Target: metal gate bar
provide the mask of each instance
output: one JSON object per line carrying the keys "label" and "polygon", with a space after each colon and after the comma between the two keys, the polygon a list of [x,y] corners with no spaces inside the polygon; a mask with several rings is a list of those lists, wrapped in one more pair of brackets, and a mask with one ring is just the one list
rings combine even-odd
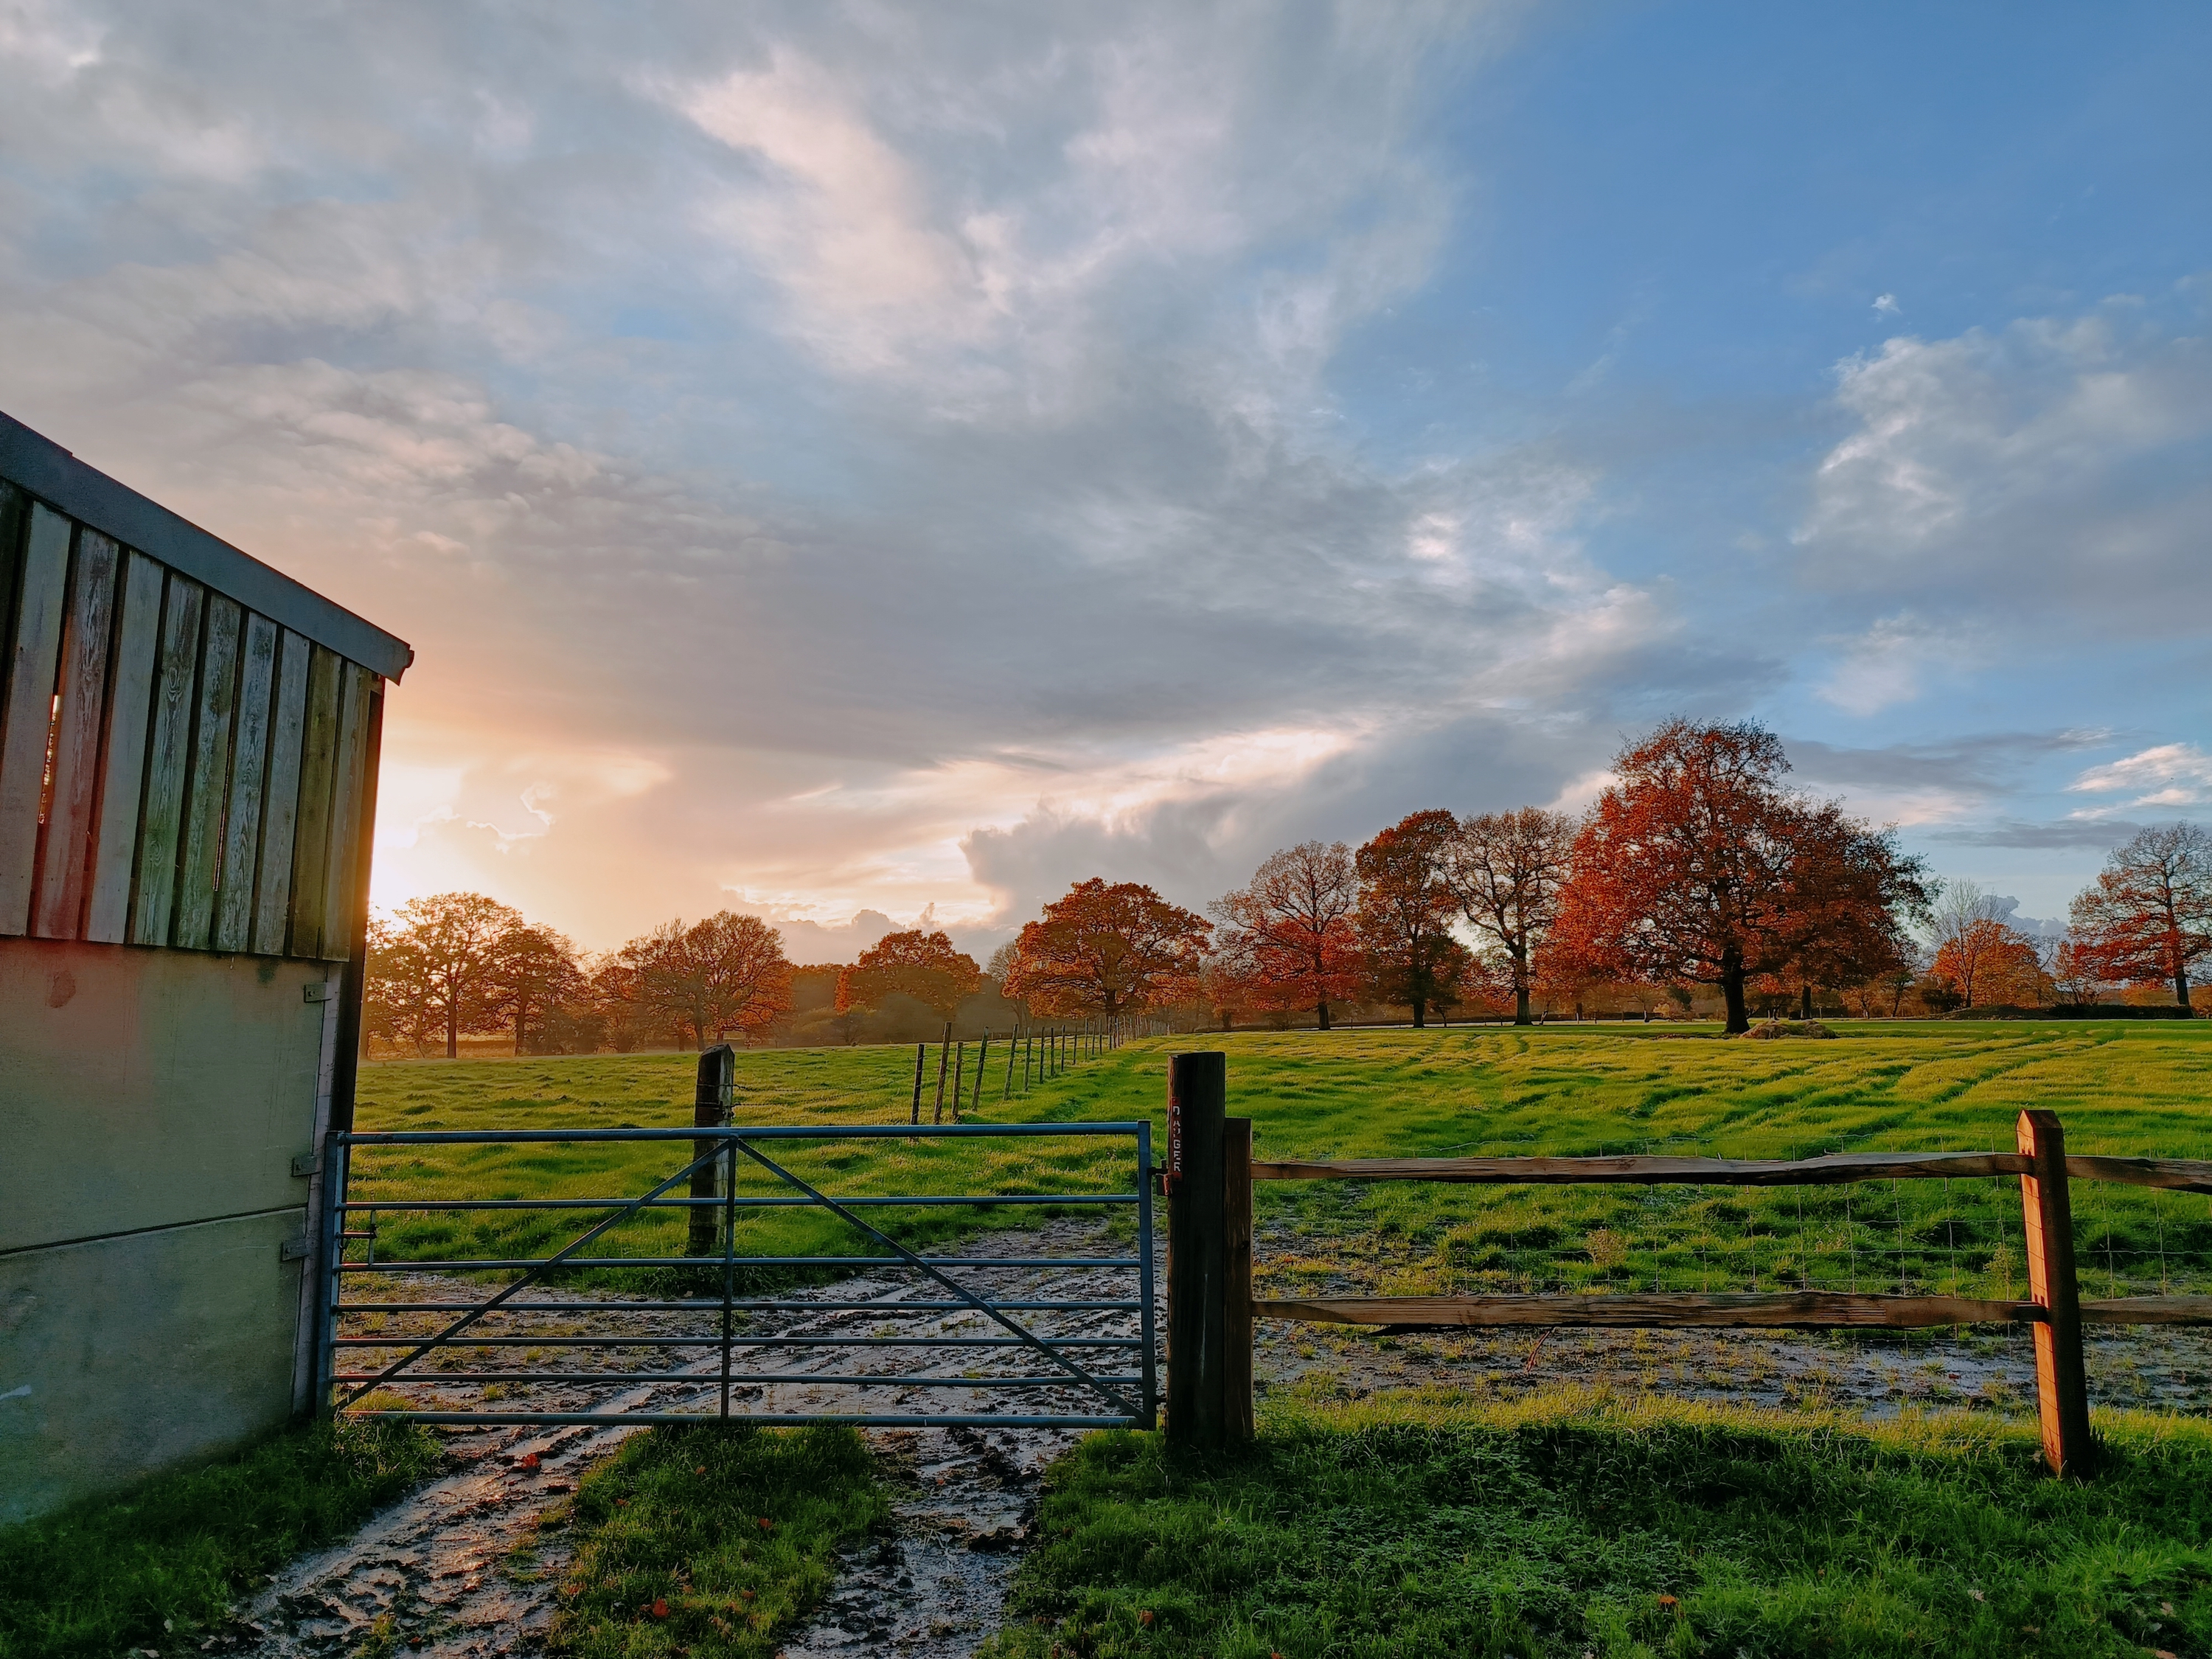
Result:
{"label": "metal gate bar", "polygon": [[[327,1210],[321,1378],[326,1403],[339,1387],[352,1389],[336,1408],[347,1411],[379,1384],[429,1382],[451,1388],[526,1382],[622,1386],[690,1384],[720,1393],[719,1418],[732,1417],[730,1389],[771,1383],[930,1389],[1076,1388],[1118,1409],[1099,1415],[902,1413],[734,1413],[752,1423],[838,1422],[889,1426],[1028,1424],[1042,1426],[1150,1425],[1157,1419],[1150,1124],[1139,1122],[1004,1125],[781,1126],[630,1129],[355,1132],[331,1137],[339,1200]],[[819,1190],[748,1142],[1090,1137],[1129,1136],[1138,1154],[1131,1191],[838,1197]],[[690,1161],[642,1195],[627,1199],[356,1199],[349,1188],[354,1147],[689,1141]],[[1134,1256],[1016,1257],[927,1255],[909,1249],[854,1210],[953,1206],[1132,1205],[1137,1209],[1138,1251]],[[566,1246],[547,1256],[374,1261],[377,1213],[530,1210],[603,1212],[601,1218]],[[1060,1369],[1060,1375],[981,1377],[736,1371],[738,1351],[740,1350],[1027,1348]],[[714,1370],[413,1372],[409,1368],[441,1348],[631,1348],[715,1354]],[[957,1300],[860,1301],[734,1294],[738,1266],[917,1271]],[[737,1256],[734,1223],[737,1211],[813,1206],[836,1215],[893,1255]],[[873,1313],[883,1320],[972,1312],[996,1322],[1007,1334],[982,1336],[745,1336],[732,1328],[738,1315],[772,1311]],[[517,1297],[551,1269],[678,1267],[721,1271],[723,1295],[640,1300]],[[719,1255],[584,1256],[577,1252],[617,1224],[650,1211],[720,1209],[723,1246]],[[945,1268],[1136,1270],[1139,1293],[1134,1300],[989,1297],[946,1276]],[[691,1312],[719,1315],[719,1334],[558,1335],[473,1332],[471,1326],[495,1314]],[[345,1274],[511,1271],[523,1275],[480,1303],[441,1299],[346,1304]],[[447,1423],[641,1423],[712,1421],[707,1412],[354,1410],[351,1413]],[[1043,1335],[1007,1316],[1037,1312],[1135,1313],[1139,1336]],[[370,1314],[450,1314],[453,1322],[432,1335],[342,1335],[340,1320]],[[1106,1353],[1137,1348],[1136,1373],[1097,1372],[1072,1358],[1070,1351]],[[341,1351],[407,1349],[404,1358],[379,1370],[337,1370]],[[740,1157],[797,1194],[738,1196]],[[723,1191],[712,1196],[668,1195],[696,1170],[714,1166]],[[346,1240],[366,1240],[366,1260],[345,1261]]]}

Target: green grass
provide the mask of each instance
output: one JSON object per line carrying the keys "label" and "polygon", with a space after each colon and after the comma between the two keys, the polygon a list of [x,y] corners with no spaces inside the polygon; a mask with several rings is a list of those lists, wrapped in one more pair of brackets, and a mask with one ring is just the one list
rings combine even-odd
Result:
{"label": "green grass", "polygon": [[2212,1428],[2162,1418],[2105,1419],[2107,1472],[2093,1485],[2046,1478],[2033,1427],[1951,1416],[1877,1425],[1558,1393],[1509,1407],[1431,1396],[1325,1413],[1270,1412],[1252,1449],[1210,1458],[1170,1452],[1157,1435],[1097,1434],[1056,1466],[1039,1524],[1046,1540],[1024,1562],[993,1659],[1214,1658],[1380,1659],[1382,1656],[2124,1656],[2212,1654]]}
{"label": "green grass", "polygon": [[[1723,1042],[1708,1028],[1613,1026],[1217,1035],[1133,1044],[1002,1105],[987,1086],[984,1121],[1161,1117],[1167,1052],[1179,1047],[1226,1048],[1232,1112],[1251,1116],[1263,1156],[1698,1151],[1775,1157],[1825,1150],[2008,1148],[2022,1107],[2056,1108],[2075,1151],[2212,1157],[2212,1024],[2052,1022],[1995,1024],[1844,1024],[1840,1041]],[[1348,1285],[1392,1294],[1525,1289],[1728,1289],[1791,1285],[2013,1295],[2022,1283],[2017,1192],[1990,1182],[1820,1188],[1455,1188],[1402,1184],[1268,1183],[1257,1193],[1261,1285],[1281,1294]],[[690,1119],[690,1057],[668,1055],[392,1064],[363,1068],[359,1121],[364,1128],[684,1124]],[[790,1152],[793,1167],[837,1193],[1066,1191],[1127,1183],[1125,1148],[1098,1143],[924,1145],[892,1141]],[[535,1147],[362,1152],[359,1195],[593,1196],[639,1193],[678,1166],[671,1150]],[[2075,1205],[2088,1295],[2198,1289],[2212,1282],[2212,1209],[2204,1200],[2085,1183]],[[859,1048],[744,1052],[737,1060],[741,1121],[883,1122],[904,1119],[912,1076],[911,1050]],[[378,1250],[386,1259],[541,1253],[581,1231],[574,1218],[386,1216]],[[833,1218],[803,1210],[755,1212],[740,1226],[739,1250],[754,1255],[864,1254],[868,1244]],[[1022,1224],[1035,1211],[905,1212],[901,1237],[936,1244],[965,1226]],[[615,1236],[637,1254],[680,1254],[681,1220],[666,1214],[625,1224]]]}
{"label": "green grass", "polygon": [[584,1479],[570,1507],[541,1525],[574,1528],[577,1543],[552,1637],[556,1650],[592,1659],[648,1659],[649,1656],[687,1654],[696,1659],[767,1659],[794,1622],[817,1602],[833,1582],[836,1550],[888,1524],[890,1504],[863,1439],[849,1427],[822,1425],[796,1431],[659,1427],[635,1437]]}
{"label": "green grass", "polygon": [[281,1435],[217,1464],[156,1477],[122,1498],[99,1500],[0,1533],[0,1659],[109,1659],[131,1646],[179,1650],[200,1632],[222,1621],[234,1597],[255,1587],[258,1577],[306,1549],[337,1539],[436,1468],[441,1455],[422,1430],[393,1422],[317,1424]]}

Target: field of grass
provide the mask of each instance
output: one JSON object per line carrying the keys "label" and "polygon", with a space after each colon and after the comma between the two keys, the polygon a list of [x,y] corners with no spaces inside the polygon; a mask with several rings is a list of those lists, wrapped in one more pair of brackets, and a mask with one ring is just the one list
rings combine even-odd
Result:
{"label": "field of grass", "polygon": [[291,1431],[216,1463],[155,1478],[121,1498],[88,1503],[51,1517],[0,1531],[0,1659],[104,1659],[142,1647],[179,1651],[223,1620],[233,1598],[302,1550],[336,1540],[436,1468],[441,1455],[423,1430],[395,1422],[319,1424]]}
{"label": "field of grass", "polygon": [[[1202,1045],[1228,1051],[1231,1112],[1252,1117],[1262,1155],[1347,1157],[1669,1151],[1765,1158],[1827,1150],[2008,1149],[2023,1106],[2057,1109],[2076,1152],[2212,1158],[2212,1024],[2057,1022],[2046,1024],[1845,1024],[1838,1041],[1724,1042],[1707,1028],[1614,1026],[1239,1034],[1133,1043],[1002,1104],[988,1088],[983,1121],[1162,1118],[1167,1053]],[[1818,1188],[1461,1188],[1402,1184],[1267,1183],[1256,1194],[1261,1285],[1276,1294],[1349,1286],[1395,1294],[1491,1290],[1843,1288],[2015,1294],[2023,1282],[2016,1185],[1995,1180]],[[680,1125],[689,1121],[691,1059],[659,1055],[381,1064],[363,1068],[358,1121],[362,1128]],[[793,1166],[838,1193],[1071,1191],[1128,1185],[1126,1147],[1073,1142],[918,1146],[895,1140],[792,1152]],[[364,1149],[356,1196],[594,1196],[636,1194],[678,1165],[672,1148]],[[2212,1283],[2212,1201],[2084,1182],[2075,1200],[2087,1295],[2201,1290]],[[740,1053],[739,1121],[829,1123],[902,1121],[913,1074],[911,1050],[861,1048]],[[378,1251],[384,1259],[538,1253],[581,1230],[570,1217],[385,1217]],[[868,1243],[818,1211],[755,1211],[742,1223],[739,1249],[761,1255],[866,1254]],[[1021,1224],[1038,1212],[896,1212],[902,1238],[935,1244],[962,1226]],[[627,1224],[619,1237],[634,1254],[680,1253],[681,1218],[666,1212]]]}
{"label": "field of grass", "polygon": [[1045,1541],[1024,1562],[993,1659],[1487,1656],[1489,1659],[1650,1659],[1658,1655],[1776,1659],[2047,1654],[2076,1659],[2212,1653],[2212,1429],[2163,1418],[2107,1419],[2108,1468],[2095,1483],[2056,1482],[2042,1474],[2033,1427],[1954,1415],[1871,1425],[1723,1408],[1557,1394],[1506,1407],[1431,1395],[1328,1412],[1274,1408],[1248,1451],[1206,1458],[1177,1455],[1149,1434],[1094,1435],[1055,1468],[1038,1526]]}
{"label": "field of grass", "polygon": [[587,1659],[650,1659],[666,1655],[706,1656],[716,1659],[769,1659],[794,1621],[819,1601],[834,1579],[837,1550],[888,1524],[890,1504],[869,1450],[856,1431],[842,1427],[726,1431],[709,1425],[697,1429],[662,1427],[635,1437],[586,1477],[574,1499],[539,1524],[575,1529],[577,1547],[562,1583],[563,1607],[552,1632],[555,1650]]}

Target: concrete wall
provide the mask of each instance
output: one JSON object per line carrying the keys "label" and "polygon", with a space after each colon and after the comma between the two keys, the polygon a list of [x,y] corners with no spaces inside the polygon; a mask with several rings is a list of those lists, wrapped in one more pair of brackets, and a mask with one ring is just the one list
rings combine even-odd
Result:
{"label": "concrete wall", "polygon": [[312,1182],[292,1169],[315,1145],[319,1091],[326,1091],[331,1001],[306,997],[343,972],[339,964],[21,939],[0,939],[0,1523],[35,1515],[191,1457],[215,1454],[283,1422],[301,1398],[301,1265],[283,1247],[303,1237]]}

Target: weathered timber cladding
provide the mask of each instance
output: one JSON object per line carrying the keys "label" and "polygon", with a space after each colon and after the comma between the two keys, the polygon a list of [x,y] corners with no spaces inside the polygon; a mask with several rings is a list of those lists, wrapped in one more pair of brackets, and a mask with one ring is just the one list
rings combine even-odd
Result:
{"label": "weathered timber cladding", "polygon": [[373,700],[380,694],[380,675],[259,611],[61,511],[10,480],[0,484],[0,934],[343,961],[352,944]]}

